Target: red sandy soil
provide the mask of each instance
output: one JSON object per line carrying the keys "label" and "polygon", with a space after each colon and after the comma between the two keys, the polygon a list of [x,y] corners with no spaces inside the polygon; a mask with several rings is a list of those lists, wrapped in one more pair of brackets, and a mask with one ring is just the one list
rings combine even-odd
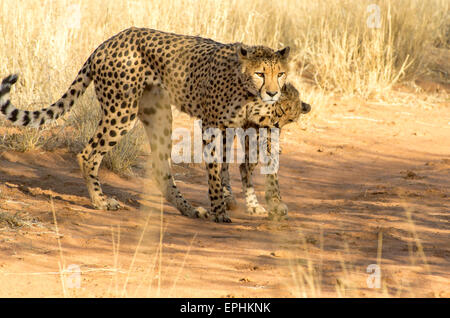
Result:
{"label": "red sandy soil", "polygon": [[[289,209],[289,219],[281,222],[246,215],[237,166],[231,166],[232,182],[238,206],[231,214],[233,224],[221,224],[181,216],[173,207],[163,202],[150,177],[138,168],[134,177],[121,177],[103,168],[100,174],[105,193],[119,199],[126,207],[119,211],[99,211],[92,208],[73,153],[61,149],[51,152],[35,151],[24,153],[5,151],[0,154],[0,211],[22,220],[19,227],[0,225],[0,297],[119,297],[123,296],[154,297],[283,297],[322,296],[371,297],[375,296],[404,297],[450,297],[450,105],[441,103],[433,106],[386,105],[352,100],[326,107],[306,129],[300,124],[292,124],[283,131],[279,174],[282,196]],[[206,174],[201,165],[175,167],[175,176],[184,195],[196,205],[208,206]],[[379,263],[381,270],[381,288],[367,288],[367,265]],[[263,203],[264,180],[257,170],[255,176],[257,194]],[[72,288],[77,275],[66,270],[72,263],[81,269],[79,288]],[[53,220],[52,201],[57,224]]]}

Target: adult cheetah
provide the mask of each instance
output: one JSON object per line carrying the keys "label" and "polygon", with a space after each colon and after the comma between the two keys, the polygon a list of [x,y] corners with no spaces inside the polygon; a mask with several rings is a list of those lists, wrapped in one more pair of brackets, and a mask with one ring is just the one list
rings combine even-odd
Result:
{"label": "adult cheetah", "polygon": [[[210,127],[225,128],[242,126],[246,119],[246,103],[256,97],[269,106],[279,99],[287,74],[287,61],[289,54],[289,47],[276,51],[264,46],[247,46],[240,43],[225,44],[201,37],[174,34],[146,28],[132,27],[117,34],[104,42],[91,54],[66,92],[59,100],[50,106],[36,111],[19,110],[10,103],[9,96],[10,87],[18,80],[16,74],[5,78],[0,89],[0,110],[10,121],[22,126],[38,127],[58,118],[68,111],[92,81],[103,113],[96,132],[77,158],[94,208],[115,210],[121,207],[117,201],[104,195],[98,177],[98,169],[104,156],[134,125],[139,118],[145,126],[151,145],[155,170],[153,174],[162,193],[182,214],[191,217],[201,217],[209,215],[204,208],[195,208],[184,199],[176,186],[171,173],[170,160],[172,117],[170,105],[175,105],[182,111],[203,121],[203,129]],[[216,222],[231,222],[226,210],[221,182],[221,163],[206,163],[212,216]]]}

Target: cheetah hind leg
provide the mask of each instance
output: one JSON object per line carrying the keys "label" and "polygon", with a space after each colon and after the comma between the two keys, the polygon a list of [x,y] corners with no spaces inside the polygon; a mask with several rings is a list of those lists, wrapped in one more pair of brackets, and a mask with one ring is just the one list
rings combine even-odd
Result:
{"label": "cheetah hind leg", "polygon": [[179,210],[181,214],[193,218],[209,218],[209,213],[205,208],[201,207],[194,208],[182,195],[176,185],[171,171],[172,127],[172,113],[170,104],[168,99],[161,88],[154,87],[145,91],[141,100],[140,106],[139,117],[143,123],[151,146],[152,173],[152,177],[165,199]]}
{"label": "cheetah hind leg", "polygon": [[106,117],[102,118],[93,137],[90,140],[87,145],[77,157],[82,174],[86,182],[89,194],[93,205],[96,209],[105,210],[117,210],[121,207],[118,201],[113,198],[108,198],[103,192],[99,181],[98,174],[99,167],[105,154],[109,152],[130,129],[134,126],[136,119],[135,120],[136,115],[130,115],[131,120],[124,121],[121,125],[114,129],[106,123]]}

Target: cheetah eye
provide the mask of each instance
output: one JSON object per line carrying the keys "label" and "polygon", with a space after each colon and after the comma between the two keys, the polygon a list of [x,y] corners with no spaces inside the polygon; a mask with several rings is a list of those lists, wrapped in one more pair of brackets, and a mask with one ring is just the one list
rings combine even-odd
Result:
{"label": "cheetah eye", "polygon": [[283,76],[284,74],[285,76],[285,72],[282,72],[278,73],[278,76],[279,78]]}
{"label": "cheetah eye", "polygon": [[264,73],[262,72],[255,72],[255,76],[256,75],[259,77],[264,78]]}

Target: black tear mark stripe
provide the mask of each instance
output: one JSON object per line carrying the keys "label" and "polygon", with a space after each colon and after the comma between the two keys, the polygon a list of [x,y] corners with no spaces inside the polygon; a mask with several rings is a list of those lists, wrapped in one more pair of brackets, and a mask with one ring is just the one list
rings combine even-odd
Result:
{"label": "black tear mark stripe", "polygon": [[263,82],[259,90],[259,96],[261,96],[262,90],[265,84],[265,75],[263,78]]}

